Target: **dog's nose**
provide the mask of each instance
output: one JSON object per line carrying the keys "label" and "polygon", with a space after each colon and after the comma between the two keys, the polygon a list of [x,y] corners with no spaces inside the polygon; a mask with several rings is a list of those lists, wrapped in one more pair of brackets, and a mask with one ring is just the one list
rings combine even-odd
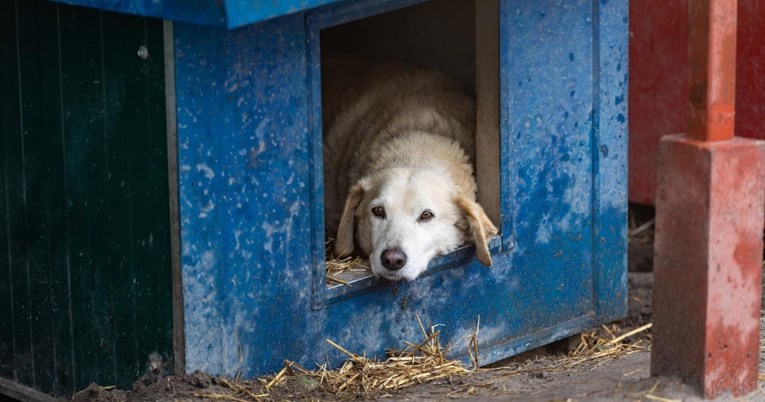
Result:
{"label": "dog's nose", "polygon": [[390,270],[398,270],[402,268],[407,262],[407,258],[406,254],[397,248],[392,249],[388,249],[383,251],[381,255],[381,261],[384,267]]}

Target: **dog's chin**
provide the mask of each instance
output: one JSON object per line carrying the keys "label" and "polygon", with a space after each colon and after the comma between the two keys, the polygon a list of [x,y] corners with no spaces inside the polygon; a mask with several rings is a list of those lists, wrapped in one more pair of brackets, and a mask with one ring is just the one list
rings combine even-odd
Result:
{"label": "dog's chin", "polygon": [[406,280],[406,281],[410,281],[412,279],[408,279],[405,277],[396,273],[390,272],[385,272],[381,273],[377,273],[376,275],[378,278],[392,282],[398,282]]}
{"label": "dog's chin", "polygon": [[405,267],[400,270],[394,271],[389,270],[385,268],[381,268],[373,267],[373,273],[376,277],[381,278],[385,280],[393,282],[408,281],[412,281],[419,277],[426,269],[414,269],[410,267]]}

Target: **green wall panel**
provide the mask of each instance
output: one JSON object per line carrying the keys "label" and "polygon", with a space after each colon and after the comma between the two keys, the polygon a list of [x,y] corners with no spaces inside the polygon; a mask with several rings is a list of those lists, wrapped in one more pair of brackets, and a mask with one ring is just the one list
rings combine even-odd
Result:
{"label": "green wall panel", "polygon": [[[146,370],[149,353],[158,352],[169,364],[172,357],[172,309],[167,161],[165,127],[162,21],[29,0],[7,0],[0,3],[0,221],[0,376],[57,395],[69,394],[93,382],[128,386]],[[149,50],[146,60],[136,54],[141,45]]]}

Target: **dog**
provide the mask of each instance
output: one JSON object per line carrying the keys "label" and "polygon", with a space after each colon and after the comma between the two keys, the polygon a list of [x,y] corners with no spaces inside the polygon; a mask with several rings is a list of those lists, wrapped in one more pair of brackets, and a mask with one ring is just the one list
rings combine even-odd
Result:
{"label": "dog", "polygon": [[400,63],[390,63],[368,69],[366,63],[342,59],[325,62],[322,96],[324,137],[325,221],[327,228],[336,229],[335,256],[340,257],[352,254],[357,247],[369,259],[373,274],[391,281],[413,280],[423,273],[434,256],[446,254],[467,243],[475,243],[478,261],[487,266],[493,264],[487,242],[498,231],[476,200],[476,185],[472,161],[475,154],[475,102],[445,73]]}

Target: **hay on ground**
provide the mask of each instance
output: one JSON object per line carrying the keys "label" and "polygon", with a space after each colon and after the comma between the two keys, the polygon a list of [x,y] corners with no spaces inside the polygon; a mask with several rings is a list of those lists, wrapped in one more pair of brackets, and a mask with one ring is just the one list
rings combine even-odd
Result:
{"label": "hay on ground", "polygon": [[423,340],[417,343],[406,342],[406,347],[399,351],[389,351],[386,359],[382,361],[369,358],[351,352],[331,340],[326,340],[331,346],[348,357],[344,364],[338,369],[331,370],[325,365],[315,370],[308,370],[293,362],[285,361],[285,365],[277,374],[252,381],[234,379],[216,378],[217,383],[227,389],[229,393],[213,392],[196,392],[193,396],[216,400],[243,401],[259,401],[270,396],[272,392],[287,384],[287,379],[300,376],[312,379],[318,386],[313,390],[345,396],[382,394],[386,392],[440,379],[463,375],[472,372],[459,361],[447,359],[435,326],[427,332],[418,317],[418,322],[423,334]]}
{"label": "hay on ground", "polygon": [[350,281],[361,278],[366,277],[371,275],[371,269],[368,264],[367,260],[357,256],[350,256],[342,258],[336,258],[332,251],[334,247],[334,239],[329,237],[325,244],[325,257],[326,279],[326,286],[341,285],[348,285]]}
{"label": "hay on ground", "polygon": [[[460,361],[447,359],[439,340],[439,333],[434,327],[430,327],[430,333],[426,332],[420,323],[423,334],[424,340],[416,344],[407,342],[407,347],[400,351],[390,351],[387,360],[379,361],[354,354],[328,339],[328,343],[348,357],[347,361],[337,370],[327,370],[325,367],[312,374],[321,380],[327,391],[335,393],[346,392],[367,394],[407,387],[412,385],[449,377],[467,374],[471,371],[464,367]],[[313,372],[303,372],[309,375]]]}
{"label": "hay on ground", "polygon": [[[330,370],[324,365],[315,370],[308,370],[293,362],[285,361],[284,367],[275,375],[249,381],[238,379],[216,378],[217,382],[230,392],[195,392],[193,396],[217,400],[240,401],[260,401],[273,396],[292,379],[300,377],[309,379],[317,385],[309,392],[324,392],[343,397],[384,395],[391,391],[431,381],[465,375],[479,371],[499,371],[490,382],[498,381],[509,376],[540,371],[564,371],[588,362],[599,364],[610,358],[620,357],[650,348],[650,336],[634,340],[635,336],[649,330],[651,323],[630,331],[623,331],[615,325],[602,327],[587,333],[582,333],[579,345],[567,355],[556,359],[547,365],[540,365],[530,361],[518,367],[505,367],[490,369],[467,368],[460,361],[447,359],[435,325],[427,330],[417,318],[424,339],[417,343],[407,343],[403,350],[389,352],[387,358],[381,361],[351,352],[331,340],[325,340],[335,349],[347,356],[347,360],[338,369]],[[471,353],[477,353],[477,345],[471,344]],[[653,390],[645,393],[646,398]],[[478,360],[471,356],[474,363]],[[479,329],[476,324],[476,336]]]}
{"label": "hay on ground", "polygon": [[[604,325],[591,331],[580,334],[580,343],[566,355],[555,358],[543,357],[544,361],[529,361],[514,366],[485,369],[500,372],[491,382],[499,381],[508,377],[526,373],[547,372],[560,372],[572,369],[586,363],[591,363],[593,369],[606,362],[610,358],[621,357],[641,351],[649,350],[651,341],[650,335],[643,334],[653,326],[650,323],[629,331],[624,331],[615,324],[608,326]],[[634,339],[639,333],[645,336]]]}

